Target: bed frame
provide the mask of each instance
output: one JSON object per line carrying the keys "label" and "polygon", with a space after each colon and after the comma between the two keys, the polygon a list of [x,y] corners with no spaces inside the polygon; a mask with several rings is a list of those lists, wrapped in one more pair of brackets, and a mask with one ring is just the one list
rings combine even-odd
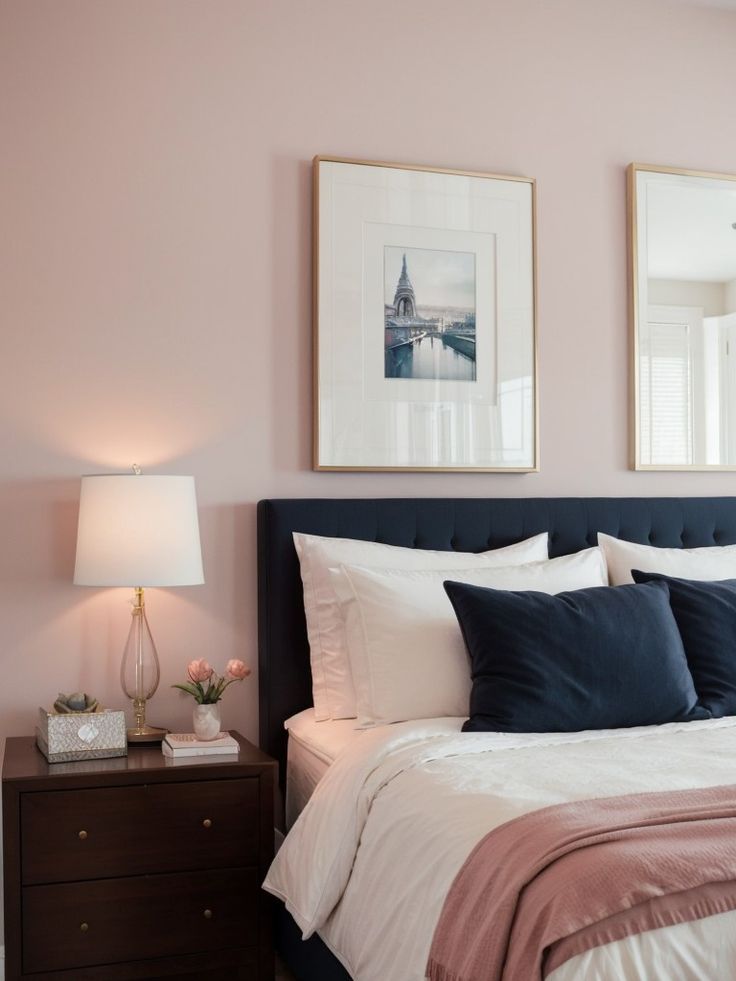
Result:
{"label": "bed frame", "polygon": [[[312,705],[310,663],[298,560],[291,538],[294,531],[326,536],[353,538],[415,548],[477,552],[507,545],[545,531],[550,534],[550,556],[569,554],[595,544],[598,531],[634,542],[662,547],[691,547],[736,544],[736,497],[710,498],[516,498],[316,499],[264,500],[258,503],[259,685],[260,746],[279,761],[280,787],[285,781],[287,736],[283,728],[284,719]],[[317,936],[302,944],[295,924],[279,903],[276,932],[278,949],[299,981],[350,981],[347,973]]]}

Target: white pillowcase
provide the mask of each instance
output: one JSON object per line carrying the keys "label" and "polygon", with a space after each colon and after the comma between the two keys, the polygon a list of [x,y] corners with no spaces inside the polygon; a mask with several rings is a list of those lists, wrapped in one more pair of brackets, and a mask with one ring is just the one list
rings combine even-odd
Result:
{"label": "white pillowcase", "polygon": [[544,533],[512,545],[478,554],[391,546],[374,542],[293,533],[293,538],[300,563],[311,662],[315,716],[317,720],[352,718],[356,717],[356,703],[345,640],[344,628],[337,600],[328,570],[343,564],[404,569],[438,569],[509,566],[542,560],[548,558],[548,534]]}
{"label": "white pillowcase", "polygon": [[598,532],[598,543],[604,554],[611,586],[633,582],[632,569],[694,580],[709,581],[736,577],[736,545],[699,547],[690,549],[680,548],[663,548],[629,542]]}
{"label": "white pillowcase", "polygon": [[376,570],[344,565],[330,571],[345,621],[347,643],[357,700],[358,727],[367,727],[414,719],[467,715],[471,683],[469,662],[459,623],[442,584],[448,579],[503,590],[533,590],[550,594],[592,586],[607,586],[605,561],[599,548],[592,548],[573,555],[519,566],[495,569],[433,570]]}

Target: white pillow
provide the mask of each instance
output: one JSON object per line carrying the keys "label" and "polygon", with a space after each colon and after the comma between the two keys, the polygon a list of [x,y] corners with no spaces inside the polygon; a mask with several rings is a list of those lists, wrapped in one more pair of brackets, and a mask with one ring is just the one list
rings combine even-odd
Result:
{"label": "white pillow", "polygon": [[300,563],[312,671],[313,693],[316,721],[356,717],[356,704],[338,601],[327,570],[344,564],[406,569],[437,569],[510,566],[548,558],[548,534],[544,533],[512,545],[478,554],[400,547],[365,541],[294,533],[293,538]]}
{"label": "white pillow", "polygon": [[611,586],[633,582],[632,569],[700,581],[712,581],[736,577],[736,545],[691,548],[663,548],[629,542],[598,532],[598,543],[604,554]]}
{"label": "white pillow", "polygon": [[348,650],[357,699],[358,727],[366,727],[413,719],[467,715],[471,683],[470,668],[461,630],[443,585],[447,579],[505,590],[534,590],[549,594],[586,587],[607,585],[605,561],[599,548],[592,548],[570,556],[508,568],[449,570],[375,570],[346,565],[330,571],[345,621]]}

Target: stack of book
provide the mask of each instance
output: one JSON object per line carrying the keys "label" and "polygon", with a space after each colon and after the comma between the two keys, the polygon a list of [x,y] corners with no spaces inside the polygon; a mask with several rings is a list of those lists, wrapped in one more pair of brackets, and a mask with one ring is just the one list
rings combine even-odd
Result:
{"label": "stack of book", "polygon": [[238,755],[240,747],[238,742],[228,732],[221,732],[218,737],[212,740],[199,740],[194,734],[186,733],[168,733],[162,743],[162,751],[165,757],[176,759],[183,757],[220,755]]}

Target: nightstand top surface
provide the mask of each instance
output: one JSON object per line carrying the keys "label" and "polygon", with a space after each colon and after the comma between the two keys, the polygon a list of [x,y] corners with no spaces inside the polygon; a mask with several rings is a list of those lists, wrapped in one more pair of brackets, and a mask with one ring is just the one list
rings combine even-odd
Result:
{"label": "nightstand top surface", "polygon": [[253,771],[276,765],[274,760],[233,729],[229,733],[240,743],[240,750],[237,759],[232,755],[206,755],[169,759],[164,757],[159,746],[128,746],[128,756],[66,763],[49,763],[38,748],[34,736],[10,737],[6,740],[2,774],[3,781],[46,781],[58,778],[60,783],[83,783],[86,779],[114,784],[118,777],[122,783],[141,782],[147,778],[159,780],[194,779],[210,779],[214,776],[240,776],[245,768]]}

